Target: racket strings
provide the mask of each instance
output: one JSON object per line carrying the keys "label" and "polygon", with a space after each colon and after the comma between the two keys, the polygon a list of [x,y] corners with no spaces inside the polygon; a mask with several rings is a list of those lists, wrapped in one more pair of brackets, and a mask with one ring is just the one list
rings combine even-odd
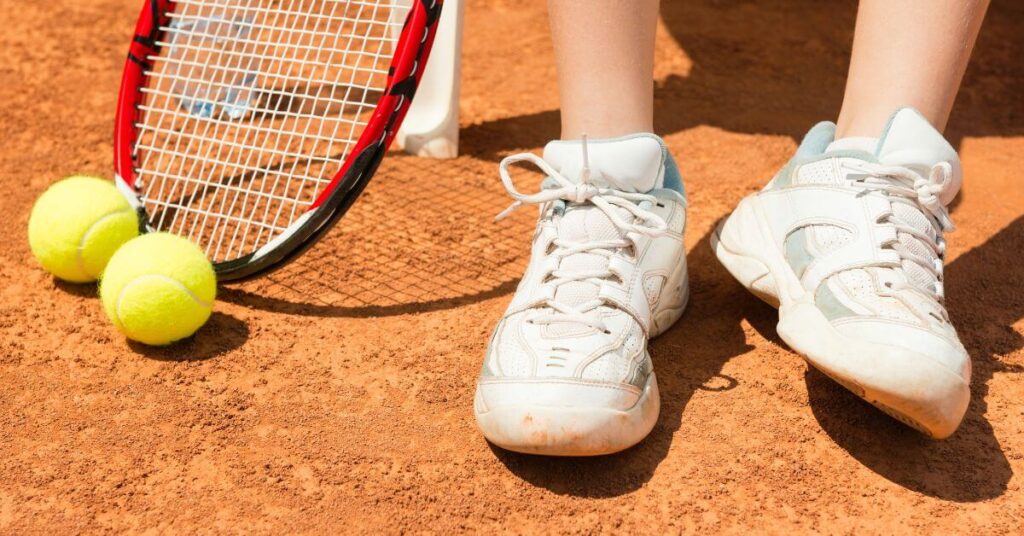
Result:
{"label": "racket strings", "polygon": [[158,41],[160,53],[150,60],[134,145],[138,179],[152,228],[178,233],[198,242],[215,262],[225,262],[253,252],[279,236],[297,222],[338,171],[365,128],[383,89],[394,47],[409,9],[407,2],[362,0],[177,0]]}

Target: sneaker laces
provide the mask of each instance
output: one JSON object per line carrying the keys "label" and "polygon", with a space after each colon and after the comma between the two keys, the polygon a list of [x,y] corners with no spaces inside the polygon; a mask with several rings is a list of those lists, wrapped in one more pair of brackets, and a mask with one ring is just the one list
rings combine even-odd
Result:
{"label": "sneaker laces", "polygon": [[[667,233],[668,225],[661,217],[642,207],[656,205],[659,201],[655,196],[599,187],[589,182],[590,174],[587,158],[586,139],[583,140],[584,164],[577,184],[560,173],[544,160],[531,152],[508,156],[501,161],[499,168],[501,179],[509,195],[515,199],[511,205],[496,216],[495,221],[499,221],[524,205],[545,205],[559,201],[575,205],[591,205],[602,211],[624,238],[632,234],[654,237]],[[573,305],[562,303],[552,298],[545,300],[544,305],[555,312],[536,314],[526,321],[538,324],[569,323],[581,324],[608,333],[608,328],[597,312],[598,308],[607,304],[605,299],[595,298],[583,303]],[[556,238],[553,242],[554,250],[548,253],[560,259],[580,253],[594,254],[609,258],[621,251],[635,248],[635,241],[627,238],[601,240],[571,241]],[[588,282],[597,286],[613,283],[617,277],[606,263],[604,268],[588,270],[565,270],[557,268],[542,276],[541,280],[558,287],[569,282]],[[525,194],[516,190],[508,168],[519,161],[532,164],[545,173],[553,185],[533,194]],[[619,209],[623,210],[633,217],[633,222],[625,221]]]}
{"label": "sneaker laces", "polygon": [[941,303],[944,298],[943,277],[943,259],[947,247],[941,233],[956,230],[947,209],[939,197],[948,187],[952,180],[952,166],[947,162],[941,162],[931,167],[927,177],[903,166],[889,166],[867,162],[847,163],[847,167],[864,174],[855,176],[853,180],[865,188],[909,201],[916,209],[926,216],[933,230],[933,234],[927,233],[893,213],[887,220],[895,226],[897,232],[911,236],[934,254],[933,258],[926,257],[912,251],[897,239],[885,245],[898,254],[901,260],[910,262],[922,268],[934,278],[933,289],[923,288],[917,285],[899,284],[896,288],[910,287],[926,291],[932,298]]}

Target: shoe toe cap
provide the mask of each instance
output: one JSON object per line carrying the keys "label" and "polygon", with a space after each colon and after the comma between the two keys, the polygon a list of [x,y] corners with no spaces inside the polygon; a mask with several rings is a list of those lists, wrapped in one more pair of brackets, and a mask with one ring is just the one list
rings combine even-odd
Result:
{"label": "shoe toe cap", "polygon": [[660,406],[656,379],[652,373],[643,390],[639,391],[631,385],[596,384],[579,380],[482,381],[478,385],[475,404],[475,414],[478,426],[489,441],[502,448],[523,453],[563,456],[586,456],[607,454],[620,451],[638,443],[650,432],[657,420]]}
{"label": "shoe toe cap", "polygon": [[961,377],[965,382],[969,382],[971,371],[971,362],[968,354],[959,341],[921,327],[884,321],[878,321],[870,319],[863,319],[834,323],[835,329],[850,339],[896,348],[928,360]]}
{"label": "shoe toe cap", "polygon": [[498,379],[483,379],[477,386],[477,407],[485,412],[496,407],[519,406],[534,406],[568,408],[596,408],[623,411],[631,408],[638,402],[643,391],[631,385],[606,382],[599,382],[570,378],[502,378]]}

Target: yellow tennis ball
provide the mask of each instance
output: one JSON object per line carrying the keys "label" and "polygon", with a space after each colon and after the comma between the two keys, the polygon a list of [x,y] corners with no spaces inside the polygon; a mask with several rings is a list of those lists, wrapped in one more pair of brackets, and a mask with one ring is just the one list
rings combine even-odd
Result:
{"label": "yellow tennis ball", "polygon": [[139,223],[136,213],[111,182],[90,176],[72,176],[54,184],[42,194],[36,202],[30,215],[28,232],[30,248],[41,265],[49,272],[61,279],[72,282],[94,282],[102,273],[110,258],[120,246],[138,234]]}
{"label": "yellow tennis ball", "polygon": [[117,328],[130,339],[152,345],[165,345],[194,334],[209,319],[216,294],[216,276],[210,261],[198,246],[185,238],[165,233],[152,233],[143,235],[124,244],[112,257],[104,273],[100,286],[100,294],[106,314]]}

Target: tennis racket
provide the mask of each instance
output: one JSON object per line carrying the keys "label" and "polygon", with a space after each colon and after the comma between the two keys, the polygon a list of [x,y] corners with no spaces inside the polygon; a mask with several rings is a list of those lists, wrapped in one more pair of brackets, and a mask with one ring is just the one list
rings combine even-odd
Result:
{"label": "tennis racket", "polygon": [[248,279],[284,265],[314,243],[346,212],[374,174],[410,106],[431,47],[443,0],[147,0],[139,18],[122,79],[115,128],[116,185],[139,212],[141,230],[173,232],[195,241],[207,253],[221,281]]}

